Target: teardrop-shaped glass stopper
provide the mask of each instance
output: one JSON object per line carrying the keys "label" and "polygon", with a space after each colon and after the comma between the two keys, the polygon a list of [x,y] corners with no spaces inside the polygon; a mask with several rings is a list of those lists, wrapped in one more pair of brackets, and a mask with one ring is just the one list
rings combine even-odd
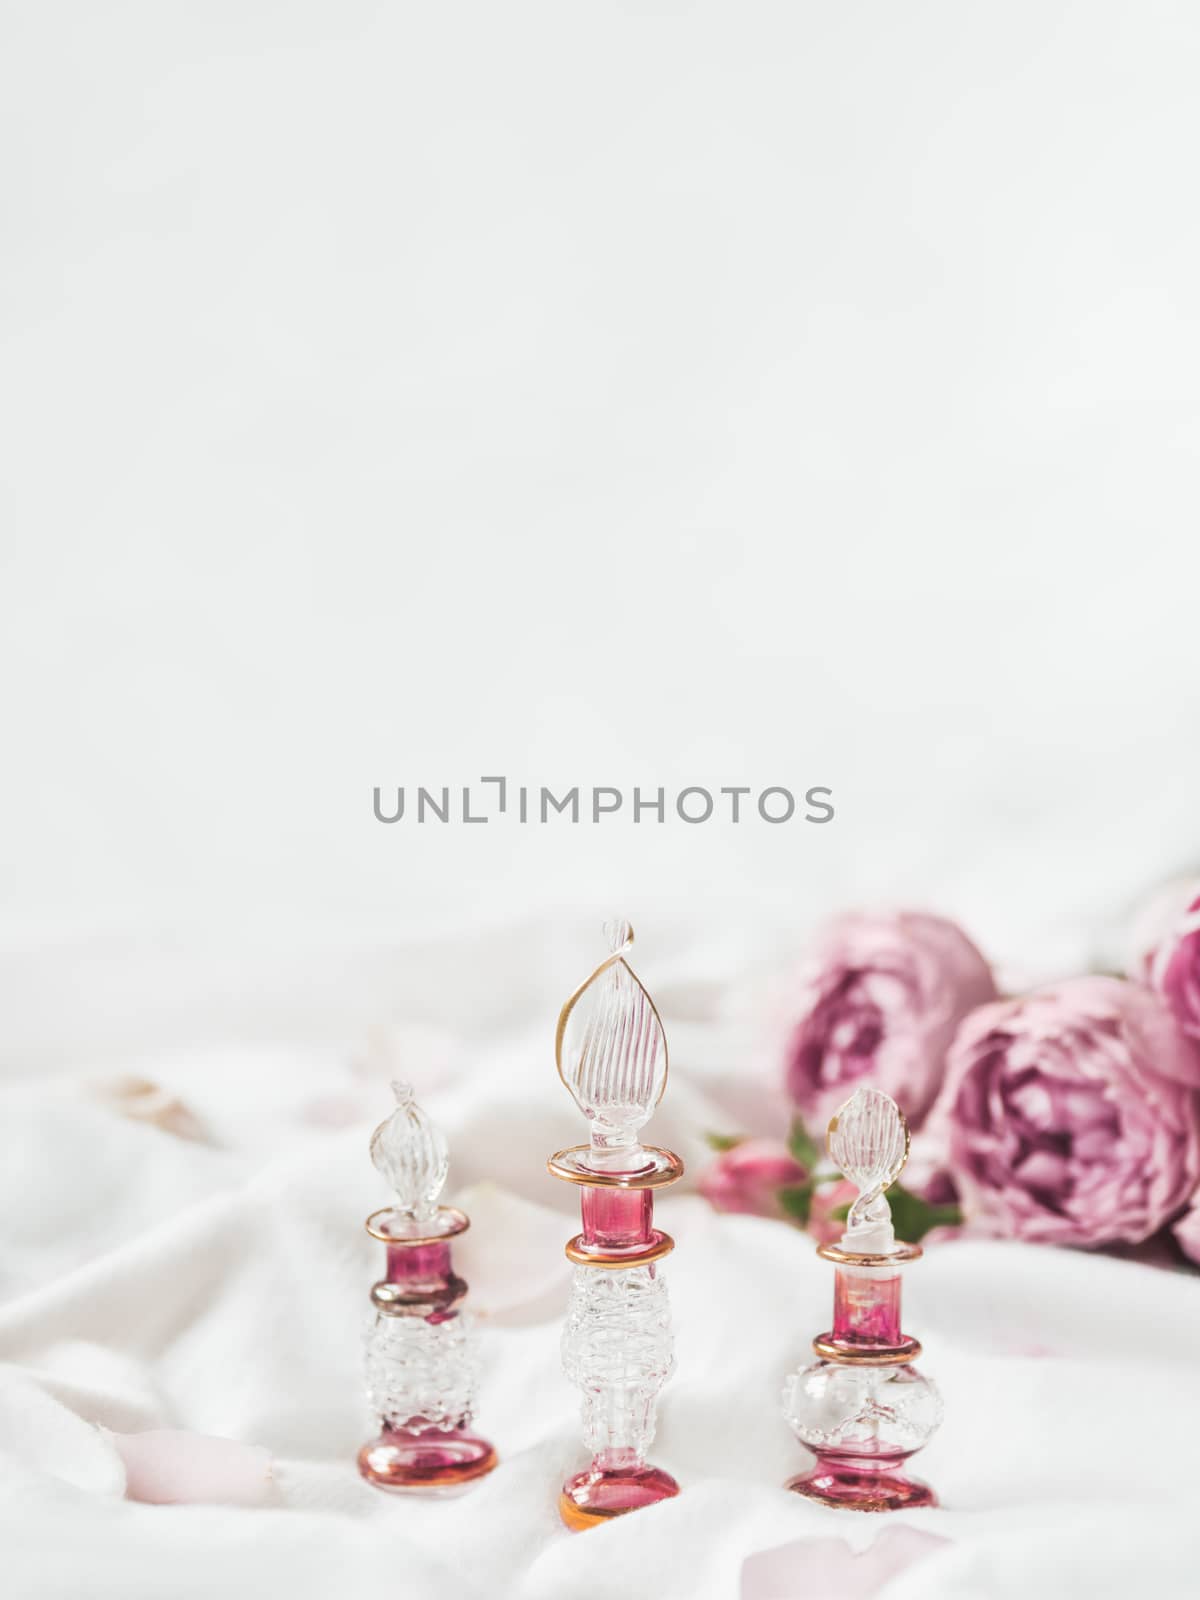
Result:
{"label": "teardrop-shaped glass stopper", "polygon": [[412,1088],[404,1083],[392,1082],[397,1106],[390,1116],[375,1129],[370,1142],[371,1161],[395,1192],[397,1210],[405,1219],[424,1222],[433,1218],[448,1174],[449,1161],[447,1144],[441,1132],[415,1101]]}
{"label": "teardrop-shaped glass stopper", "polygon": [[874,1088],[860,1087],[835,1113],[828,1126],[827,1147],[832,1160],[861,1192],[851,1207],[847,1221],[847,1235],[869,1226],[890,1222],[890,1208],[883,1194],[897,1178],[906,1163],[909,1149],[909,1132],[907,1122],[899,1107],[889,1096]]}
{"label": "teardrop-shaped glass stopper", "polygon": [[633,930],[625,919],[613,919],[603,925],[610,953],[567,1002],[560,1015],[556,1040],[556,1057],[561,1078],[589,1123],[594,1164],[614,1170],[628,1166],[631,1170],[645,1159],[637,1136],[665,1091],[668,1068],[666,1037],[654,1003],[624,958],[633,944]]}

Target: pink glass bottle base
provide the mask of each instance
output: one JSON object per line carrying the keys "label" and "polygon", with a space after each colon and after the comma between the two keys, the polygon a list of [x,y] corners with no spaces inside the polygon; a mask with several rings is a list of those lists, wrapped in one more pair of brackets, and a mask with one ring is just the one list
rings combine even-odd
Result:
{"label": "pink glass bottle base", "polygon": [[429,1430],[417,1434],[385,1429],[377,1439],[363,1446],[358,1455],[358,1470],[367,1481],[383,1489],[398,1491],[414,1490],[445,1491],[467,1484],[489,1473],[497,1464],[497,1453],[488,1441],[466,1432]]}
{"label": "pink glass bottle base", "polygon": [[605,1470],[591,1467],[564,1482],[559,1502],[560,1516],[569,1529],[580,1531],[679,1494],[679,1485],[673,1477],[661,1469],[644,1466]]}
{"label": "pink glass bottle base", "polygon": [[929,1486],[904,1474],[901,1461],[891,1466],[861,1458],[819,1456],[811,1472],[792,1478],[785,1487],[829,1507],[878,1512],[937,1505],[936,1495]]}

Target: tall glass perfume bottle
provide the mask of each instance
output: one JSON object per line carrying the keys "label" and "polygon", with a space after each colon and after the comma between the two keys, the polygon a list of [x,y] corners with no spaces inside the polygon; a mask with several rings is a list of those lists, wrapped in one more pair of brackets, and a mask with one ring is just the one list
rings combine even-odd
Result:
{"label": "tall glass perfume bottle", "polygon": [[478,1357],[470,1316],[460,1306],[468,1285],[453,1272],[450,1241],[470,1226],[464,1212],[438,1204],[448,1174],[448,1151],[442,1134],[416,1104],[409,1086],[394,1082],[396,1109],[375,1131],[369,1144],[373,1163],[395,1191],[396,1203],[373,1214],[366,1222],[367,1233],[387,1247],[386,1276],[371,1289],[372,1313],[367,1331],[365,1373],[368,1398],[379,1420],[380,1434],[358,1452],[359,1472],[372,1484],[388,1490],[450,1491],[486,1474],[498,1463],[492,1444],[469,1430],[476,1404]]}
{"label": "tall glass perfume bottle", "polygon": [[664,1094],[668,1070],[666,1037],[655,1006],[624,958],[634,942],[632,928],[623,920],[604,924],[610,953],[564,1005],[557,1024],[556,1057],[560,1077],[590,1125],[590,1142],[557,1152],[548,1163],[550,1174],[580,1187],[582,1230],[565,1247],[575,1269],[561,1350],[565,1374],[581,1391],[585,1442],[594,1455],[589,1467],[565,1481],[559,1500],[560,1517],[572,1529],[584,1529],[679,1493],[676,1479],[645,1461],[655,1430],[657,1396],[673,1368],[673,1342],[662,1260],[675,1246],[669,1235],[653,1227],[653,1193],[683,1176],[683,1162],[674,1152],[641,1144],[638,1135]]}
{"label": "tall glass perfume bottle", "polygon": [[877,1090],[860,1087],[830,1120],[827,1143],[830,1157],[861,1192],[849,1210],[846,1230],[838,1245],[821,1245],[817,1253],[835,1265],[833,1329],[812,1341],[819,1360],[785,1380],[782,1411],[798,1439],[817,1456],[812,1471],[792,1479],[786,1487],[829,1506],[876,1512],[937,1504],[931,1488],[905,1475],[904,1464],[931,1438],[942,1420],[942,1403],[936,1387],[913,1367],[922,1346],[901,1331],[901,1266],[921,1256],[920,1246],[896,1242],[885,1192],[906,1164],[909,1146],[908,1124],[893,1100]]}

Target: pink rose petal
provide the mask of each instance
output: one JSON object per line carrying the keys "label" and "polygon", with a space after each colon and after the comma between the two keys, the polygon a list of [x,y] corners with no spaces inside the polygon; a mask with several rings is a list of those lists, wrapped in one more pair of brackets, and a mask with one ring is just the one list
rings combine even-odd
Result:
{"label": "pink rose petal", "polygon": [[802,1539],[752,1555],[743,1563],[740,1600],[837,1600],[869,1600],[904,1569],[951,1544],[948,1539],[903,1525],[884,1529],[871,1546],[856,1555],[845,1540],[837,1538]]}
{"label": "pink rose petal", "polygon": [[266,1449],[223,1438],[182,1430],[153,1430],[137,1433],[114,1433],[108,1434],[126,1466],[126,1498],[150,1504],[216,1504],[256,1507],[269,1499],[272,1483],[272,1461]]}
{"label": "pink rose petal", "polygon": [[208,1142],[208,1133],[198,1118],[173,1092],[148,1079],[132,1076],[99,1080],[89,1086],[91,1095],[130,1120],[145,1123],[181,1138],[197,1142]]}

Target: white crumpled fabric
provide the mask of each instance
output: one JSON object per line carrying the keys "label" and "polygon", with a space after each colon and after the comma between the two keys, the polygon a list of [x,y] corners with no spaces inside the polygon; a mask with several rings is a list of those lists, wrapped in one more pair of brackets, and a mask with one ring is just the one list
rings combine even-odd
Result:
{"label": "white crumpled fabric", "polygon": [[[988,1241],[939,1244],[908,1274],[905,1323],[924,1343],[923,1369],[942,1385],[947,1420],[915,1468],[939,1490],[942,1509],[883,1518],[825,1511],[780,1488],[806,1460],[779,1416],[780,1383],[829,1320],[831,1276],[806,1237],[778,1222],[716,1215],[684,1185],[659,1200],[659,1219],[678,1241],[667,1267],[677,1338],[677,1370],[662,1397],[654,1459],[679,1477],[680,1498],[580,1536],[564,1532],[554,1510],[560,1480],[583,1463],[576,1396],[560,1374],[558,1347],[576,1195],[545,1175],[546,1155],[581,1136],[578,1118],[555,1076],[549,1043],[554,1016],[542,997],[513,1024],[462,1035],[428,1025],[377,1034],[363,1051],[215,1045],[183,1054],[145,1045],[121,1071],[157,1084],[188,1116],[149,1120],[103,1086],[108,1066],[15,1081],[1,1091],[5,1157],[0,1186],[0,1517],[6,1597],[365,1596],[646,1596],[914,1600],[1194,1594],[1200,1559],[1191,1420],[1200,1413],[1200,1279],[1101,1257]],[[367,1291],[383,1263],[361,1222],[384,1198],[366,1152],[370,1128],[391,1108],[386,1078],[408,1075],[452,1142],[452,1197],[474,1220],[455,1257],[469,1282],[485,1358],[479,1427],[497,1444],[501,1466],[467,1494],[443,1500],[389,1498],[359,1481],[354,1454],[370,1429],[360,1380]],[[769,1068],[738,1044],[700,990],[660,990],[673,1050],[672,1080],[651,1134],[702,1166],[704,1129],[741,1127],[772,1114]]]}

